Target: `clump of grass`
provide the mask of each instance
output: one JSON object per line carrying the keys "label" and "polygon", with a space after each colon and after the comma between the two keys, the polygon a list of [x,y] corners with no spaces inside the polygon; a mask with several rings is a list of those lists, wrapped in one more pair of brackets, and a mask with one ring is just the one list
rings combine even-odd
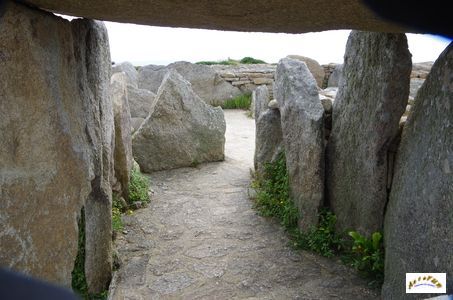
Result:
{"label": "clump of grass", "polygon": [[371,280],[370,284],[377,286],[383,283],[384,261],[384,250],[382,242],[382,234],[378,232],[374,233],[370,238],[365,237],[354,231],[349,231],[349,237],[335,232],[336,216],[326,208],[320,209],[318,225],[305,232],[301,232],[297,227],[299,214],[290,197],[289,188],[289,182],[284,153],[281,153],[273,163],[269,163],[264,166],[263,174],[256,174],[252,186],[256,191],[255,205],[261,215],[277,218],[285,228],[289,234],[292,246],[299,249],[309,250],[326,257],[341,255],[344,263],[353,267]]}
{"label": "clump of grass", "polygon": [[262,60],[253,58],[254,57],[244,57],[243,59],[237,60],[229,58],[225,60],[215,61],[202,61],[196,62],[196,64],[205,65],[230,65],[249,64],[265,64],[266,62]]}
{"label": "clump of grass", "polygon": [[128,200],[129,204],[133,204],[135,202],[139,202],[148,203],[150,200],[148,192],[150,186],[148,178],[142,174],[137,166],[134,166],[132,169],[131,176],[128,188],[128,192],[129,198]]}
{"label": "clump of grass", "polygon": [[244,109],[248,110],[250,108],[251,102],[251,94],[244,94],[234,98],[226,100],[221,104],[219,105],[224,109]]}

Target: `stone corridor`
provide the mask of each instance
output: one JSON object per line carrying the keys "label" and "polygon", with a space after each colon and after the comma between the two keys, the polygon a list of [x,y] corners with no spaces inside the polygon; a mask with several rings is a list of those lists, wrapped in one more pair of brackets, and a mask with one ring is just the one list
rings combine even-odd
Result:
{"label": "stone corridor", "polygon": [[186,168],[154,173],[149,176],[153,192],[150,206],[124,217],[125,229],[116,239],[115,245],[122,260],[122,268],[115,274],[110,293],[110,299],[378,299],[377,293],[367,288],[367,284],[352,271],[335,260],[323,258],[307,252],[294,250],[288,245],[289,241],[282,227],[275,221],[259,216],[255,210],[247,192],[250,181],[250,170],[253,166],[255,130],[254,121],[246,116],[243,111],[225,111],[227,127],[226,137],[225,162],[201,164],[195,168]]}

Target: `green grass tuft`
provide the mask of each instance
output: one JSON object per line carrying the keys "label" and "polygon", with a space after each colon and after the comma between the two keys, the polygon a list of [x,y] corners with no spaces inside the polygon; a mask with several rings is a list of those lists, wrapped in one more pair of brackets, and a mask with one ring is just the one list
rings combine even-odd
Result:
{"label": "green grass tuft", "polygon": [[122,222],[121,215],[125,210],[126,209],[121,202],[118,194],[114,193],[112,193],[112,228],[114,231],[118,231],[122,230],[124,226]]}
{"label": "green grass tuft", "polygon": [[129,203],[132,204],[139,201],[141,202],[148,203],[150,200],[148,192],[150,186],[149,179],[140,172],[139,168],[134,166],[132,169],[130,181],[128,188],[129,194]]}
{"label": "green grass tuft", "polygon": [[231,99],[226,100],[221,104],[219,105],[224,109],[243,109],[247,110],[250,108],[251,102],[251,94],[244,94]]}

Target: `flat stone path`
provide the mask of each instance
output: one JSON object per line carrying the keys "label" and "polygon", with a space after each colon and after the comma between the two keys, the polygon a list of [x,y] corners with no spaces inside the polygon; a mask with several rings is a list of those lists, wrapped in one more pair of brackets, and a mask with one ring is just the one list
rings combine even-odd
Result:
{"label": "flat stone path", "polygon": [[136,211],[133,215],[124,217],[125,231],[116,238],[115,245],[122,259],[122,266],[115,276],[110,293],[110,299],[377,299],[375,292],[367,288],[366,282],[358,277],[341,263],[306,252],[293,250],[289,245],[289,240],[279,224],[273,220],[258,215],[247,195],[247,188],[250,183],[250,170],[253,165],[254,139],[254,121],[246,116],[243,111],[224,111],[227,124],[226,141],[226,158],[224,162],[203,164],[195,168],[186,168],[154,173],[149,175],[154,193],[149,207]]}

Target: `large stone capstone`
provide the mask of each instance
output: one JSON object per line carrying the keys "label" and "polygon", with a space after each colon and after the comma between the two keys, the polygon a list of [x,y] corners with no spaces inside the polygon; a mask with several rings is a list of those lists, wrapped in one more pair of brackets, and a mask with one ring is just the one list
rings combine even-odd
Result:
{"label": "large stone capstone", "polygon": [[432,273],[447,273],[447,294],[453,294],[453,258],[452,254],[453,244],[453,103],[453,44],[451,43],[438,59],[416,97],[414,106],[404,128],[396,159],[394,177],[384,223],[385,243],[385,280],[382,294],[384,299],[417,299],[404,291],[405,273],[427,272]]}
{"label": "large stone capstone", "polygon": [[316,82],[305,63],[295,59],[285,58],[280,61],[277,67],[274,95],[279,104],[281,116],[281,121],[286,159],[286,163],[289,175],[291,196],[300,213],[299,226],[304,231],[316,225],[318,221],[318,210],[323,203],[324,193],[324,133],[323,116],[324,110],[320,101]]}
{"label": "large stone capstone", "polygon": [[140,88],[147,89],[157,94],[157,92],[166,74],[171,70],[175,70],[187,80],[191,83],[193,91],[202,99],[207,103],[213,105],[221,105],[225,100],[233,98],[242,94],[239,88],[233,86],[227,82],[209,66],[194,64],[187,62],[176,62],[166,66],[159,66],[151,65],[140,68],[138,80]]}
{"label": "large stone capstone", "polygon": [[153,110],[133,137],[133,156],[144,172],[150,172],[181,167],[194,166],[203,162],[224,160],[225,131],[226,127],[222,109],[209,106],[192,90],[190,83],[172,69],[165,77],[153,103]]}
{"label": "large stone capstone", "polygon": [[0,218],[0,265],[65,286],[71,286],[71,274],[78,249],[78,221],[82,207],[85,207],[85,269],[89,291],[98,292],[106,288],[111,276],[111,197],[110,178],[112,171],[113,111],[109,95],[110,59],[106,29],[101,23],[85,20],[66,21],[49,13],[36,10],[8,1],[3,3],[0,21]]}
{"label": "large stone capstone", "polygon": [[338,29],[354,29],[371,31],[394,32],[400,32],[404,29],[379,18],[365,6],[364,2],[359,0],[343,0],[339,6],[328,0],[305,0],[301,1],[281,0],[250,1],[234,0],[220,0],[216,1],[206,0],[193,1],[189,2],[180,0],[170,2],[162,0],[151,1],[135,0],[98,0],[84,1],[62,0],[22,0],[22,1],[44,9],[69,15],[81,16],[92,19],[160,26],[198,28],[241,31],[300,33]]}
{"label": "large stone capstone", "polygon": [[399,121],[406,108],[409,91],[409,77],[411,70],[411,55],[408,49],[407,40],[404,34],[373,33],[353,31],[350,35],[347,44],[342,78],[333,108],[333,126],[327,148],[327,185],[328,199],[332,209],[337,217],[337,229],[341,231],[350,229],[358,231],[363,234],[369,234],[382,229],[382,225],[385,205],[388,197],[387,190],[390,186],[392,168],[389,153],[399,131]]}

